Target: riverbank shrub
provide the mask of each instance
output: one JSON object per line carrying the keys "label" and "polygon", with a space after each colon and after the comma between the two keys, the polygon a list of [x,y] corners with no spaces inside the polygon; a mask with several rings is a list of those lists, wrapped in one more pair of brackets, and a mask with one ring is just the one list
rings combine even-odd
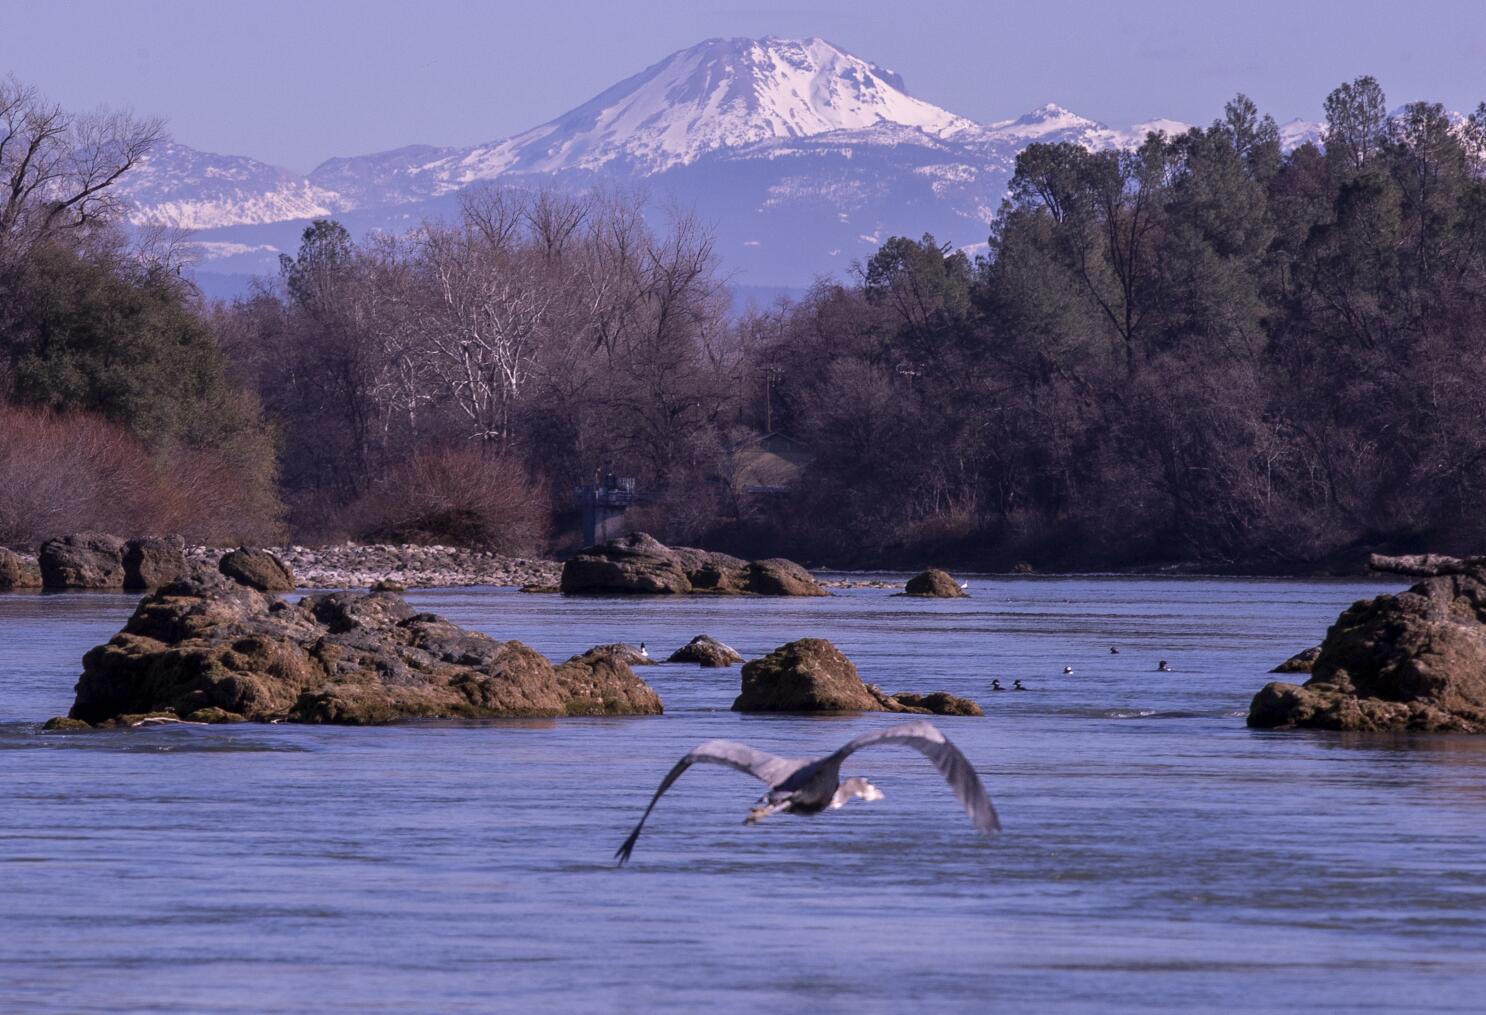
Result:
{"label": "riverbank shrub", "polygon": [[281,534],[278,503],[272,486],[272,458],[244,461],[226,453],[177,447],[155,451],[120,425],[88,413],[59,414],[32,408],[0,406],[0,544],[30,550],[46,539],[78,531],[106,531],[129,537],[178,533],[194,543],[270,542]]}
{"label": "riverbank shrub", "polygon": [[441,446],[418,451],[406,462],[392,468],[387,477],[345,511],[339,528],[356,537],[371,542],[438,544],[479,548],[512,555],[536,555],[544,549],[552,507],[542,485],[532,480],[519,460],[494,448]]}

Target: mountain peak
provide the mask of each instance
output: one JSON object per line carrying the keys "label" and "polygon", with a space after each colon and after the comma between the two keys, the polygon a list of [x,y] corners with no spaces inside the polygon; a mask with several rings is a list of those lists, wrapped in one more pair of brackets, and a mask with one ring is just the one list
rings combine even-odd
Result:
{"label": "mountain peak", "polygon": [[806,137],[836,130],[859,129],[885,123],[914,127],[938,135],[972,127],[971,122],[907,94],[901,77],[819,38],[793,39],[770,36],[759,38],[713,38],[674,53],[549,123],[481,151],[479,170],[550,171],[575,168],[594,169],[615,161],[655,171],[690,162],[710,151],[774,139]]}

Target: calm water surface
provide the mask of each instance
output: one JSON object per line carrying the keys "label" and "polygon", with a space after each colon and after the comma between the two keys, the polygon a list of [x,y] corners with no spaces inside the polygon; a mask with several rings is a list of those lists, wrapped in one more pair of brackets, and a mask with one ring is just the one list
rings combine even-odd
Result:
{"label": "calm water surface", "polygon": [[[1088,579],[981,580],[967,602],[919,602],[861,589],[823,600],[572,600],[495,590],[413,592],[416,605],[562,659],[600,641],[642,640],[663,653],[706,631],[754,657],[796,636],[827,636],[887,691],[945,689],[983,701],[987,718],[938,720],[978,767],[1007,828],[992,844],[978,839],[934,770],[913,751],[881,749],[856,755],[847,772],[870,775],[887,797],[818,818],[740,824],[759,786],[726,768],[693,768],[659,805],[628,869],[614,870],[610,858],[669,765],[698,741],[726,736],[783,754],[820,754],[892,717],[746,717],[729,712],[739,673],[668,665],[642,671],[665,699],[664,717],[406,726],[392,728],[194,727],[40,735],[36,723],[69,708],[81,653],[118,629],[135,600],[110,594],[0,596],[0,1008],[9,1011],[806,1011],[1385,1010],[1480,1011],[1486,991],[1486,738],[1251,733],[1241,717],[1272,664],[1317,640],[1341,607],[1389,586],[1338,582]],[[1023,678],[1029,693],[991,694],[990,678]]]}

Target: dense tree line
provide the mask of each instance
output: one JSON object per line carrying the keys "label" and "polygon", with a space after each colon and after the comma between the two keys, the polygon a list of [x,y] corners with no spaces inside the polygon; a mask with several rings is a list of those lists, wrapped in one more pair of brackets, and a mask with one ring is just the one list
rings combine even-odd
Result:
{"label": "dense tree line", "polygon": [[[834,563],[1101,566],[1180,561],[1263,568],[1309,566],[1367,548],[1479,549],[1486,530],[1477,510],[1486,489],[1486,109],[1458,122],[1429,102],[1390,115],[1377,82],[1361,77],[1327,97],[1324,142],[1283,151],[1275,124],[1239,95],[1213,125],[1118,152],[1039,143],[1023,151],[984,252],[973,257],[931,238],[892,237],[847,283],[820,281],[805,297],[733,320],[712,241],[701,224],[622,193],[472,188],[455,220],[357,240],[331,220],[312,224],[278,276],[234,304],[205,307],[181,278],[171,245],[107,227],[107,187],[158,135],[158,124],[113,117],[83,128],[12,82],[9,136],[52,146],[43,184],[11,143],[0,151],[6,177],[33,181],[0,222],[0,376],[14,421],[0,437],[0,466],[23,475],[67,419],[92,428],[86,446],[114,448],[95,485],[105,501],[122,453],[193,474],[142,487],[201,491],[181,503],[231,505],[194,522],[198,532],[246,537],[441,539],[530,551],[573,540],[572,489],[606,471],[635,476],[646,498],[629,520],[663,538]],[[746,451],[766,428],[797,438],[813,457],[788,493],[748,496],[732,480]],[[0,540],[61,524],[34,505],[6,513],[0,491]],[[134,497],[135,529],[153,501]]]}
{"label": "dense tree line", "polygon": [[821,286],[799,303],[751,323],[762,359],[777,369],[781,424],[814,445],[818,456],[805,485],[795,543],[836,559],[946,557],[1002,563],[1017,559],[1079,565],[1188,560],[1267,566],[1317,562],[1364,545],[1479,547],[1486,538],[1486,211],[1486,106],[1458,124],[1437,104],[1415,102],[1390,118],[1377,82],[1363,77],[1329,96],[1324,143],[1282,152],[1274,123],[1240,95],[1214,125],[1176,137],[1152,136],[1138,150],[1091,152],[1072,144],[1032,145],[1021,154],[985,256],[973,261],[928,238],[885,243],[853,287]]}

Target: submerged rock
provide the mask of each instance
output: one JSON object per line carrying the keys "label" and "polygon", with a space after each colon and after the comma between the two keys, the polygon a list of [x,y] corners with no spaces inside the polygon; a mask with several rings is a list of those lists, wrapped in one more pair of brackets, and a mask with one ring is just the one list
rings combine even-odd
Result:
{"label": "submerged rock", "polygon": [[663,710],[659,697],[620,660],[610,655],[589,653],[557,666],[526,645],[465,630],[433,614],[416,612],[395,593],[341,592],[310,596],[293,605],[212,573],[171,583],[144,598],[121,632],[86,654],[70,718],[97,725],[148,715],[182,717],[197,722],[269,721],[367,725],[414,717],[466,717],[656,714]]}
{"label": "submerged rock", "polygon": [[907,582],[903,595],[921,597],[948,598],[957,598],[966,597],[966,593],[959,583],[950,575],[941,569],[932,568],[915,576]]}
{"label": "submerged rock", "polygon": [[950,716],[983,716],[983,711],[977,703],[969,699],[956,696],[943,691],[924,694],[905,692],[897,692],[891,697],[907,711]]}
{"label": "submerged rock", "polygon": [[289,566],[273,554],[265,550],[244,547],[240,547],[223,555],[217,567],[221,573],[236,582],[262,592],[276,592],[293,591],[296,587],[295,577]]}
{"label": "submerged rock", "polygon": [[0,547],[0,591],[8,591],[14,589],[28,589],[41,587],[42,579],[38,565],[33,561],[4,547]]}
{"label": "submerged rock", "polygon": [[774,559],[749,562],[724,554],[683,547],[674,549],[641,532],[586,548],[564,564],[559,589],[566,594],[745,594],[779,596],[822,596],[830,594],[803,567],[788,560]]}
{"label": "submerged rock", "polygon": [[1430,577],[1402,593],[1384,595],[1354,604],[1333,623],[1313,662],[1311,679],[1301,686],[1279,682],[1268,683],[1253,699],[1247,722],[1258,729],[1303,727],[1340,730],[1433,730],[1486,733],[1486,565]]}
{"label": "submerged rock", "polygon": [[116,589],[123,587],[125,573],[123,559],[125,541],[116,536],[102,533],[80,533],[45,541],[39,549],[39,567],[44,588]]}
{"label": "submerged rock", "polygon": [[678,649],[667,658],[668,663],[692,663],[711,668],[724,668],[744,661],[742,655],[729,646],[707,635],[703,634],[695,637],[686,645]]}
{"label": "submerged rock", "polygon": [[62,732],[93,729],[90,724],[83,721],[62,716],[54,716],[46,721],[42,726],[42,730],[48,732]]}
{"label": "submerged rock", "polygon": [[976,703],[940,691],[925,695],[909,695],[909,702],[883,692],[878,687],[863,683],[854,664],[827,640],[807,638],[788,643],[761,659],[748,662],[742,669],[741,690],[731,709],[744,712],[800,712],[861,711],[913,712],[949,715],[982,715]]}
{"label": "submerged rock", "polygon": [[627,643],[613,643],[596,646],[584,654],[611,657],[621,661],[628,665],[654,665],[658,662],[649,656],[648,651],[643,645],[637,647]]}

